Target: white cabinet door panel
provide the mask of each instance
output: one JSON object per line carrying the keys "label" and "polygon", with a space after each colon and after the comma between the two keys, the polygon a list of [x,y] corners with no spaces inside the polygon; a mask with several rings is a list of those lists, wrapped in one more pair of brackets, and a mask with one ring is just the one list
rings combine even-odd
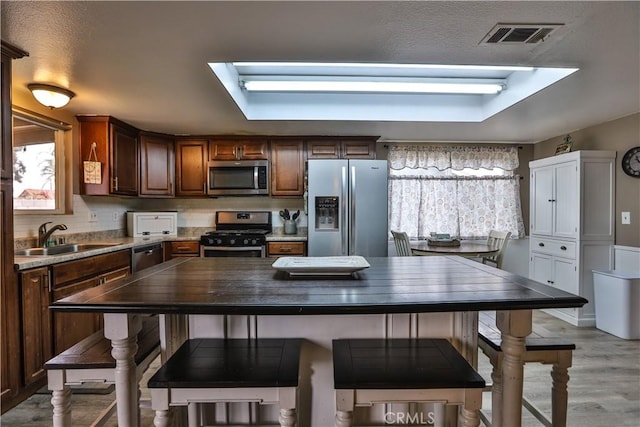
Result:
{"label": "white cabinet door panel", "polygon": [[552,228],[553,224],[552,220],[553,216],[553,189],[554,169],[550,167],[534,170],[532,173],[531,198],[531,234],[546,235],[552,236],[553,232]]}
{"label": "white cabinet door panel", "polygon": [[555,168],[555,195],[553,198],[555,207],[554,213],[553,235],[560,237],[576,238],[578,229],[578,214],[579,190],[577,176],[577,166],[576,162],[570,162],[559,165]]}

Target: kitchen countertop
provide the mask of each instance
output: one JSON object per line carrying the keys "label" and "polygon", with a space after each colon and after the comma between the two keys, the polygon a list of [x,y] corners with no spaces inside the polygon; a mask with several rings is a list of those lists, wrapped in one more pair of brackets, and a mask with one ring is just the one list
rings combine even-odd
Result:
{"label": "kitchen countertop", "polygon": [[112,245],[106,247],[77,252],[53,255],[35,256],[22,256],[16,255],[14,258],[14,269],[18,271],[55,264],[117,251],[167,241],[200,240],[198,238],[179,236],[157,236],[159,237],[140,238],[124,237],[109,239],[102,239],[84,243],[99,244],[105,244]]}
{"label": "kitchen countertop", "polygon": [[288,241],[307,241],[307,229],[298,228],[297,234],[284,234],[283,228],[275,228],[273,232],[265,237],[267,242]]}
{"label": "kitchen countertop", "polygon": [[[129,249],[150,244],[171,241],[199,241],[200,237],[191,235],[187,236],[177,235],[179,236],[163,236],[144,238],[121,237],[110,239],[99,239],[84,243],[113,245],[107,247],[77,252],[54,255],[32,256],[22,256],[16,255],[14,258],[14,269],[17,271],[46,266],[50,265],[122,250]],[[285,235],[282,229],[275,229],[274,232],[267,236],[267,242],[274,241],[307,241],[306,229],[299,229],[297,234],[293,235]]]}

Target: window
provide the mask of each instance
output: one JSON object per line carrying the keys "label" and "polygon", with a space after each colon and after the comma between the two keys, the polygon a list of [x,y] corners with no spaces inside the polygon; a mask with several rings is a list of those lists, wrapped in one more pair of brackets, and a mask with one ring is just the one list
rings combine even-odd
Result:
{"label": "window", "polygon": [[390,229],[404,231],[412,238],[428,238],[431,232],[445,233],[465,239],[485,239],[492,229],[511,232],[513,236],[525,237],[519,194],[519,176],[513,172],[519,166],[517,147],[452,147],[409,145],[393,145],[389,151],[390,174],[389,192],[390,196]]}
{"label": "window", "polygon": [[14,212],[19,213],[65,213],[65,185],[64,160],[65,132],[71,128],[64,123],[21,109],[14,107],[13,112],[13,194]]}

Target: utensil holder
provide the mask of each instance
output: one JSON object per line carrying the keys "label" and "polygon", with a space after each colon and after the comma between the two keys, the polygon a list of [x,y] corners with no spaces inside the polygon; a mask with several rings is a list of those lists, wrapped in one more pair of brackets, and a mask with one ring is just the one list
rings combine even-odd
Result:
{"label": "utensil holder", "polygon": [[290,235],[297,234],[297,225],[295,221],[293,220],[285,220],[284,223],[284,234]]}

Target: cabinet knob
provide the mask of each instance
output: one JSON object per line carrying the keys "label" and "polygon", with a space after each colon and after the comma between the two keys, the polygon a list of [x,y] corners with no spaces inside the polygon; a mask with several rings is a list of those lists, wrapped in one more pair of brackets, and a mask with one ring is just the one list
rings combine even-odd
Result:
{"label": "cabinet knob", "polygon": [[547,283],[552,284],[554,284],[554,281],[548,280],[547,279]]}
{"label": "cabinet knob", "polygon": [[552,202],[556,202],[556,199],[550,199],[547,201]]}
{"label": "cabinet knob", "polygon": [[545,246],[544,243],[540,242],[538,245],[540,246],[538,247],[544,247]]}
{"label": "cabinet knob", "polygon": [[567,247],[563,245],[563,246],[560,247],[561,250],[567,250]]}

